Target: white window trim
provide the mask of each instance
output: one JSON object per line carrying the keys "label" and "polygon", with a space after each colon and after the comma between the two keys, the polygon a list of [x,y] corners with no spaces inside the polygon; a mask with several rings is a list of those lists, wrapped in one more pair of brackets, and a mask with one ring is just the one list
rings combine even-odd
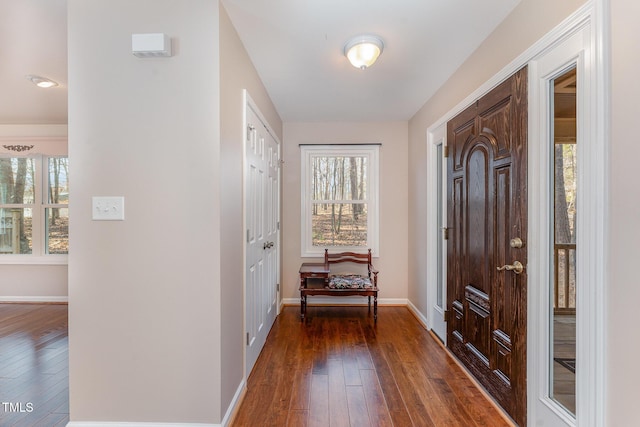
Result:
{"label": "white window trim", "polygon": [[67,157],[67,154],[22,154],[2,152],[0,155],[4,158],[14,158],[21,157],[35,159],[34,179],[37,183],[33,204],[17,204],[13,205],[9,204],[3,205],[26,209],[32,209],[32,254],[4,254],[0,255],[0,265],[64,265],[68,264],[68,254],[47,254],[45,249],[46,243],[46,230],[44,226],[44,222],[45,210],[49,208],[63,208],[68,209],[68,205],[54,204],[49,203],[45,190],[48,184],[48,177],[45,171],[45,166],[50,158]]}
{"label": "white window trim", "polygon": [[340,155],[345,156],[357,156],[368,157],[367,186],[368,190],[367,195],[367,247],[353,246],[327,247],[344,251],[363,252],[371,248],[373,256],[379,257],[379,182],[380,168],[379,159],[380,143],[349,145],[345,144],[325,145],[301,145],[301,257],[318,257],[323,255],[325,247],[316,247],[312,246],[311,191],[311,174],[309,168],[312,157],[320,155],[329,156]]}

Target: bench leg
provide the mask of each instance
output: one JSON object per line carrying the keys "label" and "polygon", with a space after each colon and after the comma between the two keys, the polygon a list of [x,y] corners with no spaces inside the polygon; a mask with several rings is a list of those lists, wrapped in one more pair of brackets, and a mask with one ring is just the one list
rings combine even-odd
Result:
{"label": "bench leg", "polygon": [[306,310],[306,295],[301,294],[300,303],[301,308],[301,312],[300,317],[301,317],[301,321],[305,319],[304,318]]}
{"label": "bench leg", "polygon": [[368,296],[368,307],[370,313],[371,310],[371,296]]}
{"label": "bench leg", "polygon": [[374,298],[374,322],[377,321],[377,295],[375,295]]}

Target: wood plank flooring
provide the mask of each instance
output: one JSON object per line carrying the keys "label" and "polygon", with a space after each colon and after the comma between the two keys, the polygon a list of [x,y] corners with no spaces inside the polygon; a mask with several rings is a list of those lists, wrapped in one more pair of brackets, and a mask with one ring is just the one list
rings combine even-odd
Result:
{"label": "wood plank flooring", "polygon": [[[309,307],[305,323],[299,322],[299,308],[287,306],[277,319],[248,383],[246,394],[232,426],[401,426],[496,426],[509,425],[455,363],[404,307],[379,307],[379,321],[375,325],[364,307]],[[68,325],[66,305],[0,304],[0,426],[28,426],[61,427],[68,423]]]}
{"label": "wood plank flooring", "polygon": [[248,381],[246,393],[231,425],[236,427],[253,426],[329,427],[392,426],[406,427],[449,426],[511,426],[427,331],[423,329],[406,307],[380,307],[376,325],[365,307],[312,307],[308,309],[304,323],[299,320],[299,307],[286,307],[278,317]]}
{"label": "wood plank flooring", "polygon": [[68,325],[67,306],[55,304],[0,304],[0,426],[5,427],[13,426],[20,427],[34,426],[51,427],[65,426],[69,420],[68,395]]}

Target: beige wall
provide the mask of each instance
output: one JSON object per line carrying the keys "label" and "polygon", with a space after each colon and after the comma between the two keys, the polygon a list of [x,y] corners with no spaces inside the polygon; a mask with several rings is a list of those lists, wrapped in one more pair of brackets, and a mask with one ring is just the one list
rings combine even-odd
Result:
{"label": "beige wall", "polygon": [[608,188],[611,197],[609,225],[610,243],[608,294],[608,323],[605,335],[608,339],[606,355],[608,369],[607,376],[607,426],[627,426],[637,423],[638,387],[640,379],[637,356],[640,352],[640,336],[637,332],[637,315],[640,296],[637,267],[637,244],[640,240],[640,196],[636,174],[640,154],[640,145],[637,138],[638,104],[640,93],[638,43],[640,32],[637,19],[640,14],[640,2],[611,0],[612,37],[611,144],[611,175]]}
{"label": "beige wall", "polygon": [[291,298],[299,300],[298,288],[299,284],[298,271],[301,262],[308,262],[313,259],[301,258],[301,199],[301,187],[300,150],[298,144],[348,143],[364,143],[371,142],[382,143],[380,154],[380,258],[373,261],[379,271],[380,299],[399,299],[406,302],[407,290],[407,243],[408,239],[407,216],[407,148],[407,122],[387,122],[345,123],[341,122],[319,123],[284,123],[283,211],[282,215],[283,223],[283,299]]}
{"label": "beige wall", "polygon": [[[69,258],[70,374],[70,408],[72,421],[123,421],[217,423],[221,421],[221,349],[222,341],[220,251],[220,93],[218,0],[191,0],[183,3],[170,0],[68,0],[69,71],[69,151],[73,174],[71,253]],[[175,54],[170,58],[137,58],[131,54],[131,33],[165,32],[172,38]],[[91,221],[91,196],[125,196],[125,222]]]}
{"label": "beige wall", "polygon": [[585,0],[556,1],[552,0],[523,0],[437,92],[414,116],[409,123],[409,228],[415,231],[410,234],[409,243],[410,262],[409,267],[409,299],[426,318],[427,304],[425,255],[427,251],[426,232],[427,193],[424,189],[427,181],[427,166],[429,162],[427,153],[426,134],[428,128],[439,120],[448,112],[492,77],[583,4]]}
{"label": "beige wall", "polygon": [[[65,301],[67,297],[67,265],[30,265],[0,264],[0,301]],[[67,154],[67,148],[66,140],[67,134],[67,125],[0,125],[0,141],[4,144],[11,143],[15,141],[29,141],[33,146],[33,139],[38,140],[36,150],[41,154]],[[50,137],[56,138],[52,143],[45,140]]]}
{"label": "beige wall", "polygon": [[246,89],[280,140],[282,139],[282,122],[265,89],[223,7],[220,6],[220,84],[221,136],[221,174],[224,178],[224,183],[221,187],[221,238],[223,245],[221,252],[221,299],[224,303],[221,308],[221,316],[223,323],[221,353],[222,367],[222,405],[223,411],[228,407],[243,377],[244,323],[244,304],[243,283],[244,253],[243,249],[244,235],[242,210],[243,206],[243,144],[244,140],[243,119],[243,89]]}
{"label": "beige wall", "polygon": [[67,277],[67,265],[12,265],[0,264],[0,301],[50,302],[64,302],[68,300]]}

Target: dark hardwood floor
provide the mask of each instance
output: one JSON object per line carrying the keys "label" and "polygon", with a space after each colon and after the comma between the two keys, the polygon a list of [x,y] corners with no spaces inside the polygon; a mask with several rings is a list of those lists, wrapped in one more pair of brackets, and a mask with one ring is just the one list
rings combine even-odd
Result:
{"label": "dark hardwood floor", "polygon": [[325,427],[348,426],[417,426],[488,426],[492,427],[511,425],[475,386],[455,362],[420,324],[405,307],[380,307],[376,325],[365,307],[318,307],[310,306],[303,324],[299,318],[299,307],[286,307],[278,317],[248,381],[246,393],[231,426],[312,426]]}
{"label": "dark hardwood floor", "polygon": [[69,420],[68,395],[68,325],[67,306],[54,304],[0,304],[0,427],[17,426],[23,427],[32,426],[55,427],[65,426]]}
{"label": "dark hardwood floor", "polygon": [[[299,321],[299,307],[286,307],[277,319],[247,384],[247,392],[233,422],[232,426],[400,426],[497,426],[510,425],[467,377],[430,334],[424,330],[405,307],[380,307],[378,323],[374,324],[365,307],[312,307],[308,311],[304,324]],[[60,427],[68,423],[68,325],[66,305],[0,304],[0,427],[27,426]]]}

